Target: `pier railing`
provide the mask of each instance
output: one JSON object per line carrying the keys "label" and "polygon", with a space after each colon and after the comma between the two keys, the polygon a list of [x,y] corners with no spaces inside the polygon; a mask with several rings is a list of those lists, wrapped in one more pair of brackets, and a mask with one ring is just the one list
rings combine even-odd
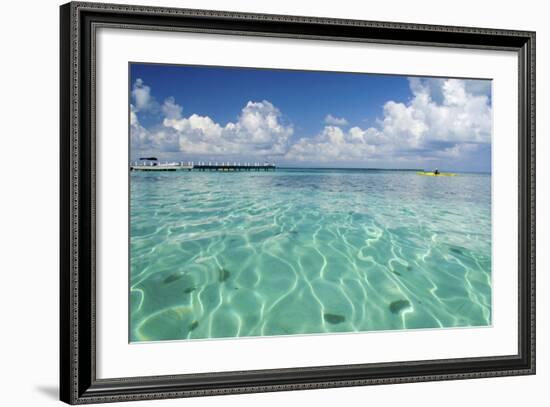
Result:
{"label": "pier railing", "polygon": [[176,171],[180,170],[195,171],[207,171],[230,172],[253,171],[274,171],[276,168],[275,164],[267,163],[258,163],[222,162],[201,162],[177,162],[167,163],[147,162],[145,163],[135,162],[130,165],[130,171]]}
{"label": "pier railing", "polygon": [[237,163],[220,163],[222,164],[214,163],[199,163],[194,165],[193,166],[193,170],[202,171],[227,171],[225,172],[234,171],[266,171],[275,170],[276,166],[273,164],[247,163],[243,164]]}

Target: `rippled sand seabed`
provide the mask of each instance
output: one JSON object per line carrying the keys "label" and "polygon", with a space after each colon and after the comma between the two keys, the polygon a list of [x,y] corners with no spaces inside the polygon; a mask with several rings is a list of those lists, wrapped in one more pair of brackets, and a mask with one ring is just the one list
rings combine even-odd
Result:
{"label": "rippled sand seabed", "polygon": [[197,172],[135,173],[130,174],[130,341],[145,341],[429,328],[485,326],[491,324],[491,177],[487,174],[461,174],[455,177],[422,177],[412,171],[279,170],[272,172],[209,173]]}

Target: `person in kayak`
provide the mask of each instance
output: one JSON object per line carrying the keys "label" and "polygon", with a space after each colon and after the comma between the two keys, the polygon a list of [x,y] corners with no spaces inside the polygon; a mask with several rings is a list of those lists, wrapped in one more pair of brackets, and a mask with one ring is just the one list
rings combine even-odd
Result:
{"label": "person in kayak", "polygon": [[436,168],[434,172],[434,175],[439,175],[440,173],[438,169]]}

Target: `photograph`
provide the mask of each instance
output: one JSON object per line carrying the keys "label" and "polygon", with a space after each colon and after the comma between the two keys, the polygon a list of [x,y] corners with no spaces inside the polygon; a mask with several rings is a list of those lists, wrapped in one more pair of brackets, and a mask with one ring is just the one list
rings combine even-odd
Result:
{"label": "photograph", "polygon": [[[481,12],[438,10],[404,2],[401,7],[343,7],[338,3],[311,10],[291,4],[264,9],[214,7],[205,0],[184,5],[118,4],[73,1],[59,6],[58,53],[44,48],[46,54],[60,56],[55,68],[59,90],[59,115],[48,105],[50,116],[59,122],[59,243],[58,315],[57,352],[40,352],[59,356],[59,400],[71,404],[127,402],[233,395],[257,404],[261,392],[273,406],[298,393],[318,404],[333,404],[359,393],[383,403],[397,394],[396,402],[424,397],[420,382],[439,382],[436,402],[453,393],[458,406],[468,403],[460,386],[521,404],[521,398],[537,391],[542,378],[511,378],[537,374],[536,265],[536,82],[536,39],[545,24],[526,7],[488,19],[495,5],[475,5]],[[33,146],[38,158],[6,168],[28,168],[35,182],[47,149]],[[524,391],[497,392],[486,389],[501,386],[523,385]],[[9,150],[8,158],[22,159],[27,148]],[[49,295],[56,290],[40,283],[40,294]],[[331,388],[341,388],[330,401]],[[44,181],[35,185],[51,190]],[[34,210],[41,219],[51,218]]]}
{"label": "photograph", "polygon": [[346,72],[153,63],[133,60],[128,65],[128,144],[129,343],[298,335],[320,335],[405,330],[492,327],[492,79],[440,77],[362,72]]}

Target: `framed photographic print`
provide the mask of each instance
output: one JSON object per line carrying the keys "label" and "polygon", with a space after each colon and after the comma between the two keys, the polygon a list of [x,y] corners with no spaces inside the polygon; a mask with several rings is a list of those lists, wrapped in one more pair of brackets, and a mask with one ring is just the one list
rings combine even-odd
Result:
{"label": "framed photographic print", "polygon": [[61,5],[61,400],[73,404],[516,375],[535,374],[535,36],[534,32],[87,3]]}

